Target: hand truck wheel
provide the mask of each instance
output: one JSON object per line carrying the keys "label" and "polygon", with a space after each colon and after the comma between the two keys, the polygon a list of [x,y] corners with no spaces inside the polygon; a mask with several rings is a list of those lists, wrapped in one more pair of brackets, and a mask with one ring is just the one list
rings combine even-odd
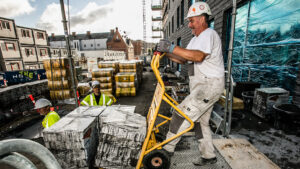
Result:
{"label": "hand truck wheel", "polygon": [[163,150],[154,150],[152,151],[146,155],[145,156],[143,160],[143,165],[145,169],[169,169],[170,165],[170,158],[168,154]]}

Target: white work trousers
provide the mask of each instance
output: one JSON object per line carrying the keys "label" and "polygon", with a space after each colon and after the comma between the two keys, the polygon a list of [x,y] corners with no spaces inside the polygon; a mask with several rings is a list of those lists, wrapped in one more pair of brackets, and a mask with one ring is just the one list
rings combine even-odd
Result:
{"label": "white work trousers", "polygon": [[[177,107],[184,112],[193,122],[200,122],[201,129],[203,138],[199,140],[199,145],[198,147],[202,158],[210,159],[215,157],[214,149],[212,141],[211,131],[209,125],[209,121],[213,107],[214,103],[218,101],[224,89],[224,77],[220,78],[209,78],[202,74],[194,76],[190,76],[190,93]],[[189,127],[190,123],[186,120],[182,122],[177,122],[181,124],[172,123],[173,117],[170,123],[170,127],[172,130],[167,133],[167,139],[183,131]],[[170,152],[174,152],[176,144],[180,141],[180,136],[164,146],[163,148]],[[174,128],[178,128],[175,133]]]}

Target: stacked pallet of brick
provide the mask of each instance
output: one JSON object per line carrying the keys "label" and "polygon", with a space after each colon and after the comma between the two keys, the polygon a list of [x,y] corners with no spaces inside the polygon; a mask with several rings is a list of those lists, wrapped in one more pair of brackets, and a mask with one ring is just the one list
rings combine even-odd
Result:
{"label": "stacked pallet of brick", "polygon": [[[67,99],[74,98],[74,94],[71,88],[72,84],[71,72],[70,71],[69,67],[70,67],[68,58],[54,58],[50,59],[46,59],[43,61],[45,70],[46,70],[46,74],[48,81],[48,87],[50,91],[50,96],[52,100],[63,100]],[[75,82],[75,87],[77,83],[75,72],[75,71],[73,70]]]}
{"label": "stacked pallet of brick", "polygon": [[146,133],[146,121],[145,117],[134,113],[135,106],[110,106],[112,107],[107,107],[99,117],[99,127],[100,131],[99,136],[99,144],[97,149],[97,153],[95,159],[95,167],[102,168],[132,168],[136,166],[136,161],[138,160],[143,141],[144,141]]}
{"label": "stacked pallet of brick", "polygon": [[99,81],[100,83],[100,89],[101,93],[109,94],[113,94],[114,80],[114,69],[112,68],[99,68],[101,69],[94,70],[92,73],[92,80],[95,81]]}
{"label": "stacked pallet of brick", "polygon": [[117,74],[116,74],[115,78],[116,84],[116,93],[115,93],[117,97],[122,96],[135,96],[136,94],[136,90],[138,85],[138,81],[137,78],[136,73],[132,72],[121,72]]}
{"label": "stacked pallet of brick", "polygon": [[53,125],[49,128],[43,130],[44,140],[46,146],[54,155],[60,164],[64,169],[86,169],[91,168],[96,152],[97,147],[99,142],[98,141],[99,136],[98,135],[99,132],[97,127],[98,125],[98,117],[102,112],[106,108],[102,107],[79,107],[73,111]]}

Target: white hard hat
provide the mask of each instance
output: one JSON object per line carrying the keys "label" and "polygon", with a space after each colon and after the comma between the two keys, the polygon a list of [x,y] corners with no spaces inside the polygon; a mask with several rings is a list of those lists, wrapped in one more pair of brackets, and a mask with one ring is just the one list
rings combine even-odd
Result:
{"label": "white hard hat", "polygon": [[203,2],[197,2],[195,3],[190,7],[186,18],[195,17],[193,16],[198,16],[205,13],[208,15],[212,15],[210,8],[207,3]]}
{"label": "white hard hat", "polygon": [[99,81],[93,81],[92,84],[92,88],[93,88],[100,85]]}
{"label": "white hard hat", "polygon": [[38,109],[43,108],[48,106],[52,106],[51,102],[49,100],[42,98],[36,101],[34,109]]}

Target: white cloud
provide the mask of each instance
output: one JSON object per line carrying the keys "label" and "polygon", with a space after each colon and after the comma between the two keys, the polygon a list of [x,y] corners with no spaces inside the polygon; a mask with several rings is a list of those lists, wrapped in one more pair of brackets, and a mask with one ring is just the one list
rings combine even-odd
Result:
{"label": "white cloud", "polygon": [[35,10],[36,9],[32,7],[28,0],[1,0],[0,11],[0,16],[5,17],[11,17],[9,18],[20,16],[20,15],[29,14]]}
{"label": "white cloud", "polygon": [[[108,32],[116,27],[123,32],[124,30],[128,36],[132,39],[143,39],[143,29],[142,0],[112,0],[109,4],[103,5],[99,5],[94,2],[90,2],[81,9],[76,13],[72,13],[72,8],[70,9],[71,25],[71,32],[84,33],[87,31],[91,31],[92,33],[101,32]],[[60,8],[59,4],[53,3],[48,5],[46,9],[41,16],[37,26],[42,29],[46,29],[48,33],[63,34],[63,27],[61,21],[61,15]],[[151,11],[150,6],[147,6],[147,36],[150,37],[151,35]]]}
{"label": "white cloud", "polygon": [[63,34],[63,29],[61,12],[60,4],[56,3],[51,3],[51,4],[47,6],[36,25],[37,28],[46,30],[48,33]]}

